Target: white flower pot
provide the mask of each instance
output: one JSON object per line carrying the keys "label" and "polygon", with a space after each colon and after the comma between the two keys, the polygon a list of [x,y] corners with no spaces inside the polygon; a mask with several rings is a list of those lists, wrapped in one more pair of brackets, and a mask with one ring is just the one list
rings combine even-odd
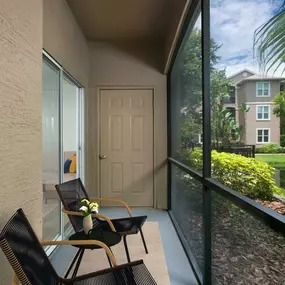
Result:
{"label": "white flower pot", "polygon": [[84,217],[83,220],[83,229],[86,235],[90,232],[89,231],[93,228],[93,223],[91,214],[88,214],[90,215]]}

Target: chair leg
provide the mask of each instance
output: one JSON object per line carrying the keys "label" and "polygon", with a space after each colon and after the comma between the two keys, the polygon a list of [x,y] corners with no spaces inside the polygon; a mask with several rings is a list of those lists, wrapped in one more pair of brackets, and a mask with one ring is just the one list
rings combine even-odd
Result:
{"label": "chair leg", "polygon": [[70,272],[78,258],[79,254],[81,253],[81,249],[78,249],[78,250],[71,263],[64,277],[66,279],[68,276]]}
{"label": "chair leg", "polygon": [[128,248],[127,244],[126,235],[124,235],[123,238],[125,249],[126,254],[128,263],[130,263],[131,262]]}
{"label": "chair leg", "polygon": [[73,273],[72,278],[76,277],[78,270],[82,260],[83,254],[84,256],[85,249],[81,249],[81,253],[80,254],[77,262]]}
{"label": "chair leg", "polygon": [[140,232],[144,247],[146,254],[148,254],[148,250],[145,240],[142,229],[140,229]]}

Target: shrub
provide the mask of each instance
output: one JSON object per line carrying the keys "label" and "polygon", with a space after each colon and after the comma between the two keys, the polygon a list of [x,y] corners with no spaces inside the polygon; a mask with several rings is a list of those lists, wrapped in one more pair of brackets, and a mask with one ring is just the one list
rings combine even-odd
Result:
{"label": "shrub", "polygon": [[283,135],[280,135],[280,143],[281,147],[285,147],[285,134],[281,134]]}
{"label": "shrub", "polygon": [[257,148],[256,149],[256,153],[272,153],[270,154],[279,153],[285,153],[285,147],[282,147],[277,144],[267,144],[261,147]]}
{"label": "shrub", "polygon": [[[259,161],[254,158],[249,158],[234,154],[212,151],[212,177],[219,181],[221,183],[253,199],[272,200],[274,193],[280,193],[283,191],[276,184],[274,179],[275,169],[264,162]],[[202,169],[202,149],[195,149],[194,151],[189,150],[185,154],[191,166],[201,171]]]}

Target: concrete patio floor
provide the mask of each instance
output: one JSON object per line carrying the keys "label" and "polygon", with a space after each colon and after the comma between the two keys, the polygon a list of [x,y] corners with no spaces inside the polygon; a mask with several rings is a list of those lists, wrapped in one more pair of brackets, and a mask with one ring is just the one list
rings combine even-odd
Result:
{"label": "concrete patio floor", "polygon": [[[131,209],[134,215],[148,215],[148,221],[158,222],[162,242],[171,285],[194,285],[198,284],[195,278],[194,274],[183,249],[179,239],[174,228],[167,212],[153,209]],[[63,275],[70,261],[73,257],[76,251],[76,249],[72,247],[62,246],[57,249],[50,257],[51,261],[59,275]],[[125,210],[121,208],[100,208],[100,213],[113,218],[123,217],[127,214]]]}

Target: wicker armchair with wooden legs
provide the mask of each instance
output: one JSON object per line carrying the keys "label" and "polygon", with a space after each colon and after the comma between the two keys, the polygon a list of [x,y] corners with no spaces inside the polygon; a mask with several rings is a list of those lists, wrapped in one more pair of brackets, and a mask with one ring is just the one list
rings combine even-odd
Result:
{"label": "wicker armchair with wooden legs", "polygon": [[[40,243],[37,237],[23,212],[20,208],[11,218],[5,226],[0,234],[0,246],[5,254],[15,273],[12,283],[14,285],[22,284],[23,285],[113,285],[155,285],[156,283],[144,264],[142,260],[136,261],[118,266],[112,253],[108,247],[103,243],[95,240],[79,241],[45,241]],[[96,245],[101,247],[105,250],[113,264],[113,267],[88,274],[69,279],[65,279],[58,276],[42,247],[49,245],[79,245],[77,244]]]}
{"label": "wicker armchair with wooden legs", "polygon": [[126,210],[129,216],[124,218],[110,219],[101,215],[93,215],[93,219],[96,229],[107,229],[118,232],[123,238],[125,250],[128,262],[130,262],[130,256],[127,243],[127,236],[140,233],[144,247],[146,253],[149,253],[147,247],[143,233],[142,228],[148,216],[133,216],[129,207],[124,201],[117,199],[95,198],[90,198],[80,178],[75,179],[55,186],[58,194],[61,200],[64,207],[63,211],[67,214],[72,224],[75,231],[81,231],[83,227],[82,217],[78,216],[79,205],[78,201],[82,199],[87,199],[91,201],[96,201],[117,203],[123,206]]}

